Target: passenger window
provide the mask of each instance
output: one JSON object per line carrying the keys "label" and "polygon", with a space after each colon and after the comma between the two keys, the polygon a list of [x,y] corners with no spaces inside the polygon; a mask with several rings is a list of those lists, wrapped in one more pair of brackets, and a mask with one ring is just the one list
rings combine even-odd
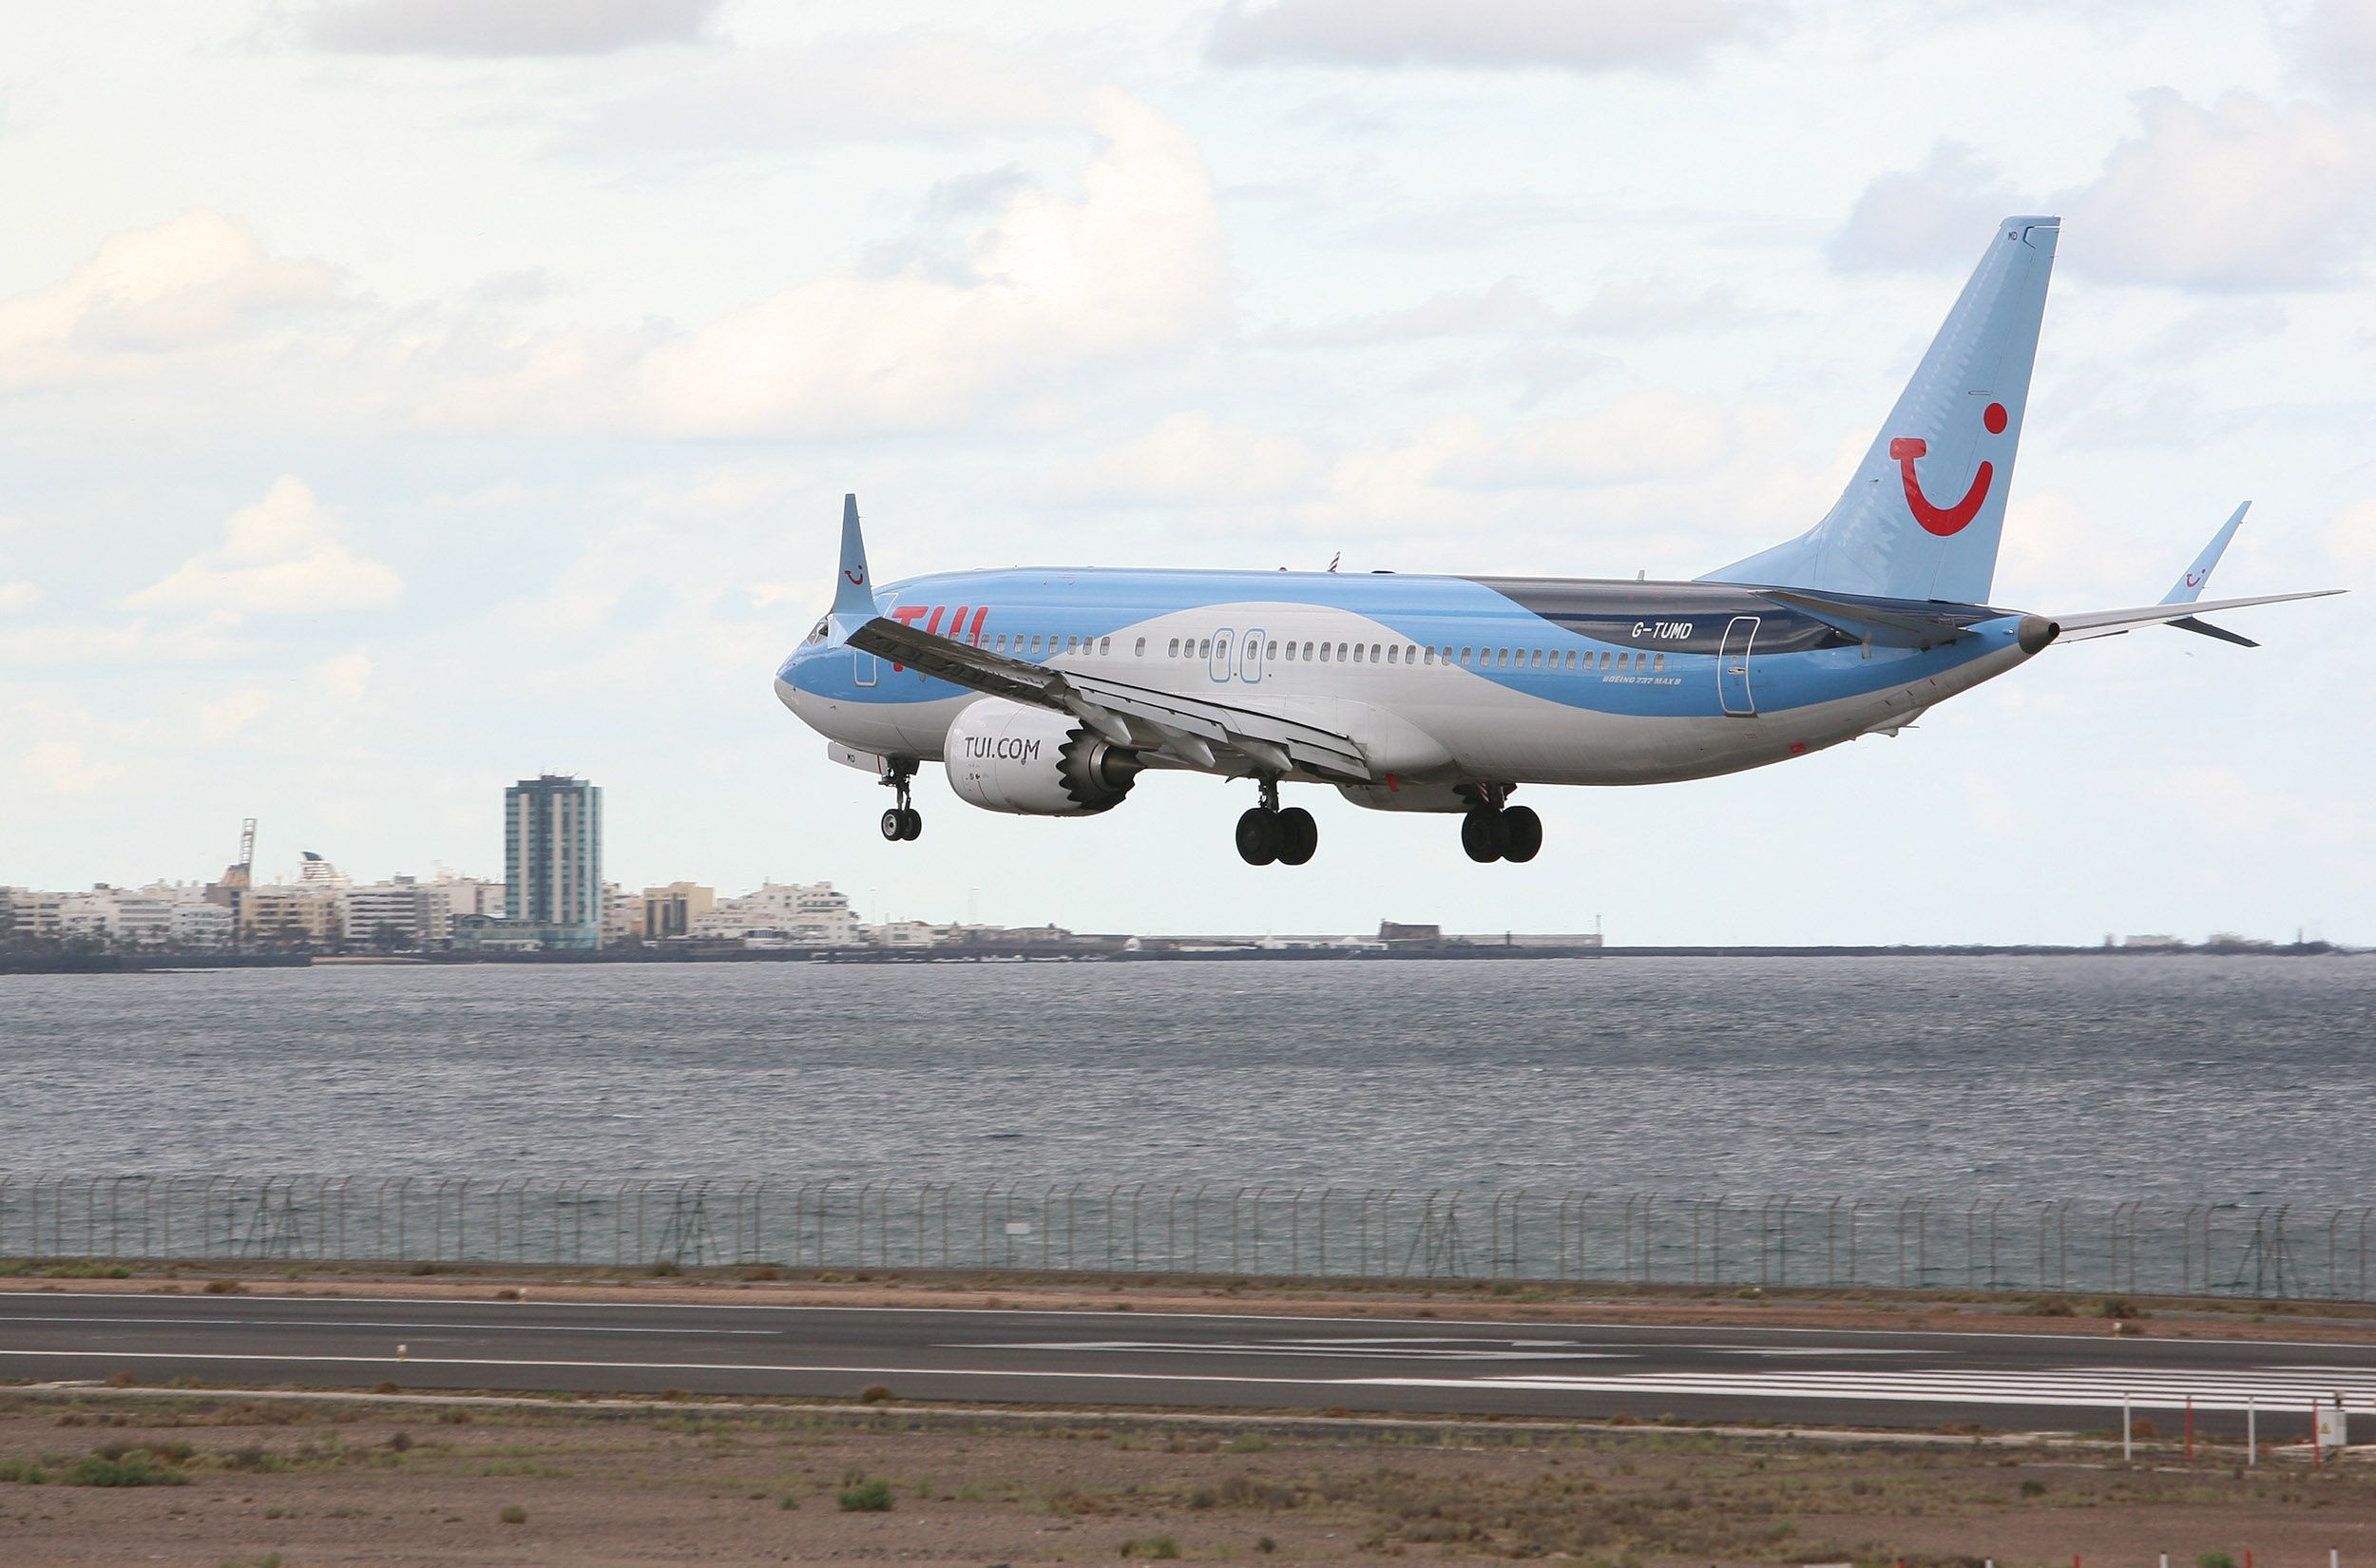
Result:
{"label": "passenger window", "polygon": [[1214,641],[1215,654],[1224,664],[1228,661],[1231,638],[1225,634]]}
{"label": "passenger window", "polygon": [[1002,633],[995,637],[993,644],[993,650],[1001,653],[1005,652],[1006,635]]}
{"label": "passenger window", "polygon": [[1530,668],[1539,669],[1542,667],[1542,651],[1535,648],[1532,652],[1530,659]]}
{"label": "passenger window", "polygon": [[1496,650],[1495,665],[1499,668],[1507,668],[1509,663],[1509,650],[1505,647]]}
{"label": "passenger window", "polygon": [[1275,660],[1278,656],[1278,643],[1274,641],[1271,641],[1266,643],[1265,652],[1266,659]]}
{"label": "passenger window", "polygon": [[1388,649],[1388,661],[1391,664],[1396,664],[1400,662],[1400,648],[1398,644]]}
{"label": "passenger window", "polygon": [[1364,653],[1363,645],[1355,644],[1353,648],[1353,659],[1355,662],[1363,662]]}
{"label": "passenger window", "polygon": [[1425,662],[1431,667],[1436,661],[1437,649],[1430,645],[1426,651]]}
{"label": "passenger window", "polygon": [[1653,673],[1664,672],[1665,664],[1665,654],[1661,652],[1655,656],[1653,663]]}
{"label": "passenger window", "polygon": [[1209,660],[1211,656],[1213,643],[1211,639],[1200,640],[1198,646],[1198,657]]}
{"label": "passenger window", "polygon": [[1319,655],[1321,661],[1329,661],[1332,655],[1331,644],[1321,643],[1319,650]]}
{"label": "passenger window", "polygon": [[1111,637],[1102,637],[1100,641],[1099,652],[1102,656],[1110,654],[1111,646]]}
{"label": "passenger window", "polygon": [[1071,637],[1066,639],[1065,651],[1070,652],[1077,650],[1081,644],[1081,640],[1077,637]]}
{"label": "passenger window", "polygon": [[1372,644],[1370,650],[1371,662],[1378,662],[1383,652],[1383,645],[1377,644]]}
{"label": "passenger window", "polygon": [[1169,641],[1168,657],[1176,658],[1179,657],[1179,648],[1180,644],[1178,639],[1173,639]]}
{"label": "passenger window", "polygon": [[1041,652],[1042,637],[1038,634],[1034,634],[1031,639],[1030,652],[1035,655]]}
{"label": "passenger window", "polygon": [[1286,644],[1285,659],[1290,661],[1295,660],[1296,653],[1296,644],[1292,641]]}
{"label": "passenger window", "polygon": [[1137,638],[1134,653],[1134,657],[1143,657],[1146,651],[1147,643],[1147,639],[1143,637]]}
{"label": "passenger window", "polygon": [[1472,650],[1469,646],[1463,646],[1460,651],[1460,663],[1464,666],[1469,665],[1471,661]]}
{"label": "passenger window", "polygon": [[1609,651],[1603,650],[1599,653],[1598,664],[1599,670],[1605,671],[1610,668],[1612,656]]}
{"label": "passenger window", "polygon": [[1340,662],[1346,660],[1348,653],[1348,644],[1341,642],[1336,645],[1337,658]]}
{"label": "passenger window", "polygon": [[1314,646],[1312,641],[1306,641],[1302,646],[1303,659],[1308,661],[1313,658]]}

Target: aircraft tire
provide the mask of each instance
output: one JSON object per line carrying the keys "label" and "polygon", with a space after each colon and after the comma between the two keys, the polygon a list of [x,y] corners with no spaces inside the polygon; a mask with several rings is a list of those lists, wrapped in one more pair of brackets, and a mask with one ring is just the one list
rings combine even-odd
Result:
{"label": "aircraft tire", "polygon": [[1471,812],[1464,816],[1461,831],[1462,847],[1473,862],[1487,863],[1501,859],[1504,851],[1500,818],[1497,813],[1485,812]]}
{"label": "aircraft tire", "polygon": [[1318,833],[1316,822],[1308,811],[1299,807],[1289,807],[1277,813],[1274,821],[1279,844],[1277,858],[1281,865],[1300,866],[1310,861],[1316,851]]}
{"label": "aircraft tire", "polygon": [[906,812],[899,808],[891,808],[883,813],[880,821],[880,830],[884,840],[897,843],[907,837],[906,827]]}
{"label": "aircraft tire", "polygon": [[1238,819],[1234,834],[1237,851],[1247,865],[1259,867],[1271,864],[1280,857],[1281,834],[1274,815],[1258,808],[1250,808]]}
{"label": "aircraft tire", "polygon": [[1543,832],[1539,815],[1530,808],[1519,806],[1505,809],[1500,815],[1499,823],[1503,844],[1503,858],[1511,863],[1523,863],[1533,859],[1542,848]]}
{"label": "aircraft tire", "polygon": [[922,831],[922,820],[920,812],[913,808],[902,808],[901,813],[903,819],[901,837],[904,841],[913,841],[919,838]]}

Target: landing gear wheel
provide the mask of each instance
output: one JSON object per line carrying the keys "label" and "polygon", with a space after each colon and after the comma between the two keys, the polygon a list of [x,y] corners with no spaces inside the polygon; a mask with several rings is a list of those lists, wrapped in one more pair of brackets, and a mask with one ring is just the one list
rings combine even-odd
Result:
{"label": "landing gear wheel", "polygon": [[1316,850],[1317,838],[1316,821],[1307,810],[1297,807],[1277,812],[1274,819],[1278,841],[1277,860],[1283,865],[1301,866],[1311,860]]}
{"label": "landing gear wheel", "polygon": [[1465,814],[1461,831],[1462,847],[1473,862],[1487,863],[1502,859],[1504,852],[1504,842],[1500,813],[1477,810]]}
{"label": "landing gear wheel", "polygon": [[1242,859],[1251,866],[1266,866],[1281,857],[1280,832],[1276,814],[1257,807],[1247,810],[1237,821],[1235,835],[1236,848]]}
{"label": "landing gear wheel", "polygon": [[1532,860],[1540,851],[1542,841],[1542,826],[1537,813],[1526,806],[1505,808],[1500,816],[1503,859],[1515,864]]}
{"label": "landing gear wheel", "polygon": [[885,841],[897,842],[907,837],[906,827],[907,811],[897,807],[885,810],[880,818],[880,830]]}
{"label": "landing gear wheel", "polygon": [[900,836],[904,841],[913,841],[920,837],[922,827],[921,813],[911,807],[900,808],[900,813],[903,819]]}

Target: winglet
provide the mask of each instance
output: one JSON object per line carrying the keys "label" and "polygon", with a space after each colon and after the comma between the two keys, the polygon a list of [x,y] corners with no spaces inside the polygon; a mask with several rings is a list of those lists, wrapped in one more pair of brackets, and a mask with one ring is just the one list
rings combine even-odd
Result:
{"label": "winglet", "polygon": [[2251,504],[2248,500],[2239,506],[2160,602],[2164,604],[2190,603],[2197,601],[2213,569],[2243,521]]}
{"label": "winglet", "polygon": [[862,536],[856,496],[853,492],[845,497],[839,566],[832,610],[835,616],[873,617],[877,610]]}

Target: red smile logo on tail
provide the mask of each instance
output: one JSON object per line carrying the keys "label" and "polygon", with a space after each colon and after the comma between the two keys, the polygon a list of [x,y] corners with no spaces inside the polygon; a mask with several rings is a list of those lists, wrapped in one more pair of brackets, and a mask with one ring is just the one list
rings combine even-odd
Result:
{"label": "red smile logo on tail", "polygon": [[[1924,492],[1914,465],[1927,450],[1926,442],[1920,438],[1894,438],[1889,445],[1889,456],[1899,464],[1904,490],[1911,514],[1927,532],[1940,537],[1949,537],[1961,531],[1973,520],[1985,499],[1993,480],[1993,463],[1981,461],[1969,488],[1960,500],[1945,508],[1933,504]],[[1990,434],[2002,432],[2008,416],[2002,404],[1992,402],[1983,411],[1983,422]]]}
{"label": "red smile logo on tail", "polygon": [[864,586],[865,581],[865,574],[863,568],[855,570],[845,569],[843,574],[853,585]]}

